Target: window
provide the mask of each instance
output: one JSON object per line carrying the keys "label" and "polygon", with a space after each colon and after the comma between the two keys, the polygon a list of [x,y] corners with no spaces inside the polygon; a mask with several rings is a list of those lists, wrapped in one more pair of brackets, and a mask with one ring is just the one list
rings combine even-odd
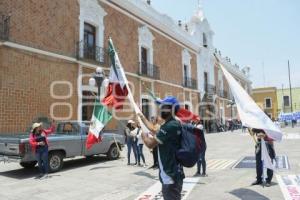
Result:
{"label": "window", "polygon": [[96,51],[95,53],[96,45],[96,28],[93,26],[87,23],[84,23],[84,58],[91,59],[95,59],[95,57]]}
{"label": "window", "polygon": [[92,93],[88,91],[83,91],[82,94],[82,121],[90,121],[92,116],[93,111],[93,107],[94,101],[92,98],[89,97],[92,97]]}
{"label": "window", "polygon": [[205,33],[203,33],[203,47],[207,47],[206,48],[208,47],[207,42],[207,37]]}
{"label": "window", "polygon": [[204,72],[204,88],[205,92],[208,92],[208,73],[206,72]]}
{"label": "window", "polygon": [[188,66],[186,65],[184,65],[184,85],[187,86],[188,84]]}
{"label": "window", "polygon": [[142,98],[142,112],[147,119],[151,118],[150,117],[150,104],[149,99],[143,98]]}
{"label": "window", "polygon": [[265,101],[265,108],[272,108],[272,102],[271,98],[266,98]]}
{"label": "window", "polygon": [[190,109],[188,104],[184,104],[186,105],[184,106],[186,110],[190,110]]}
{"label": "window", "polygon": [[141,48],[141,73],[147,75],[148,73],[148,52],[146,48],[142,47]]}
{"label": "window", "polygon": [[159,74],[158,68],[153,65],[153,40],[155,39],[153,36],[151,32],[147,27],[148,26],[142,26],[138,28],[138,41],[139,55],[139,59],[140,65],[139,72],[141,75],[145,75],[153,78],[154,76],[158,76]]}
{"label": "window", "polygon": [[283,96],[283,102],[284,106],[290,106],[290,100],[289,96]]}

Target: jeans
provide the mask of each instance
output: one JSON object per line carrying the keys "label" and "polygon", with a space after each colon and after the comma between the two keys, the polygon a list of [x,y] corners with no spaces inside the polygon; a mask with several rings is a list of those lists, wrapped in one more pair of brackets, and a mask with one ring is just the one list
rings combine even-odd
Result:
{"label": "jeans", "polygon": [[128,153],[127,151],[128,164],[130,164],[130,160],[131,150],[132,148],[134,155],[135,159],[135,163],[137,163],[137,141],[131,138],[128,138],[127,141],[127,147]]}
{"label": "jeans", "polygon": [[40,147],[36,149],[36,156],[38,164],[39,170],[40,173],[43,174],[47,174],[48,172],[48,147],[46,146],[44,147]]}
{"label": "jeans", "polygon": [[162,184],[162,192],[164,200],[181,200],[181,194],[183,182],[181,182],[177,183],[179,182],[172,184]]}
{"label": "jeans", "polygon": [[145,163],[145,158],[143,152],[143,144],[139,144],[138,147],[137,156],[138,154],[138,164],[140,164],[141,158],[142,158],[144,165]]}
{"label": "jeans", "polygon": [[201,169],[201,165],[202,167],[202,174],[206,174],[206,162],[205,158],[206,148],[204,151],[200,153],[200,155],[199,159],[197,163],[197,173],[200,173]]}
{"label": "jeans", "polygon": [[158,154],[157,147],[154,147],[152,152],[153,156],[153,166],[158,166]]}

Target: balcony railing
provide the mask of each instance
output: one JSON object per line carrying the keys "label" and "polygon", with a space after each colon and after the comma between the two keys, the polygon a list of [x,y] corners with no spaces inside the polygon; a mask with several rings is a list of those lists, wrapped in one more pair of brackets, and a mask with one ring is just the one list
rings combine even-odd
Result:
{"label": "balcony railing", "polygon": [[143,62],[139,62],[140,69],[138,73],[139,75],[149,77],[155,79],[160,79],[160,74],[159,67],[155,65],[149,63]]}
{"label": "balcony railing", "polygon": [[9,27],[10,21],[10,16],[8,16],[0,14],[0,40],[9,40],[9,31],[10,25]]}
{"label": "balcony railing", "polygon": [[212,95],[216,94],[216,87],[213,85],[209,84],[205,84],[204,89],[206,94],[207,93],[208,95]]}
{"label": "balcony railing", "polygon": [[193,89],[197,89],[197,80],[189,77],[184,77],[183,84],[184,87],[187,87]]}
{"label": "balcony railing", "polygon": [[106,49],[103,48],[98,46],[90,46],[86,43],[82,41],[77,43],[77,48],[76,53],[77,59],[82,60],[99,63],[100,64],[108,64],[108,55]]}
{"label": "balcony railing", "polygon": [[229,99],[229,95],[227,91],[223,90],[218,90],[217,94],[218,94],[219,97]]}

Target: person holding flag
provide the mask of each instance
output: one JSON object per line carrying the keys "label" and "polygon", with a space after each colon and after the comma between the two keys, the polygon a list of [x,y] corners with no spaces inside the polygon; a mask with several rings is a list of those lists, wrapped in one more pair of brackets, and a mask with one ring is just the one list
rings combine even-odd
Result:
{"label": "person holding flag", "polygon": [[[264,131],[265,130],[259,129],[255,129],[255,128],[251,130],[252,133],[256,135],[257,141],[256,145],[255,146],[256,169],[256,181],[251,184],[254,185],[258,185],[262,184],[266,182],[265,186],[270,187],[273,176],[273,169],[274,171],[273,161],[275,158],[275,152],[273,142],[273,140],[268,137]],[[264,170],[268,171],[267,172],[267,179],[265,176]],[[264,151],[265,148],[268,151]]]}

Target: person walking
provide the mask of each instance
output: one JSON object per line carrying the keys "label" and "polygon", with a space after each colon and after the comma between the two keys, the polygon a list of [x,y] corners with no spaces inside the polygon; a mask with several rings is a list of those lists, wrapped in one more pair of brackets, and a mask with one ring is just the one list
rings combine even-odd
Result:
{"label": "person walking", "polygon": [[135,164],[133,165],[137,165],[137,142],[135,126],[134,127],[135,122],[133,120],[129,120],[125,129],[126,140],[127,146],[127,165],[130,165],[130,162],[131,150],[133,150],[133,152],[135,159]]}
{"label": "person walking", "polygon": [[143,146],[144,144],[142,138],[142,131],[140,126],[138,123],[137,128],[137,148],[138,162],[138,166],[142,166],[141,163],[141,158],[143,162],[143,167],[146,167],[145,156],[144,158],[143,150]]}
{"label": "person walking", "polygon": [[[256,181],[251,184],[254,185],[259,185],[263,183],[262,174],[263,176],[263,164],[261,158],[261,140],[265,140],[267,149],[270,157],[272,161],[272,163],[276,156],[273,143],[273,140],[269,138],[266,134],[264,130],[260,129],[254,129],[256,128],[252,129],[252,133],[256,135],[257,138],[257,142],[255,148],[256,168]],[[273,176],[273,170],[269,169],[267,169],[266,187],[268,187],[272,184],[271,183]]]}
{"label": "person walking", "polygon": [[52,121],[51,127],[48,129],[43,129],[43,127],[42,123],[33,123],[31,131],[29,137],[29,142],[32,148],[32,151],[35,153],[38,164],[40,174],[39,174],[38,178],[42,178],[43,176],[47,177],[48,173],[48,148],[49,144],[47,139],[48,135],[54,132],[55,128],[54,121]]}
{"label": "person walking", "polygon": [[149,136],[146,132],[141,135],[145,145],[149,148],[153,148],[157,146],[158,148],[159,177],[160,181],[162,184],[162,193],[164,200],[181,200],[181,194],[184,177],[185,178],[182,165],[178,162],[175,155],[177,150],[180,146],[181,125],[179,121],[174,118],[176,113],[179,109],[179,103],[175,97],[166,97],[165,99],[157,101],[158,104],[160,104],[160,113],[161,117],[165,122],[161,127],[158,133],[153,137]]}
{"label": "person walking", "polygon": [[[199,159],[197,163],[197,170],[196,174],[203,176],[207,176],[206,171],[206,161],[205,157],[207,146],[205,138],[205,135],[203,126],[200,120],[199,120],[196,125],[196,128],[200,130],[200,137],[202,145],[202,147],[200,153]],[[202,174],[201,171],[201,166],[202,168]]]}

